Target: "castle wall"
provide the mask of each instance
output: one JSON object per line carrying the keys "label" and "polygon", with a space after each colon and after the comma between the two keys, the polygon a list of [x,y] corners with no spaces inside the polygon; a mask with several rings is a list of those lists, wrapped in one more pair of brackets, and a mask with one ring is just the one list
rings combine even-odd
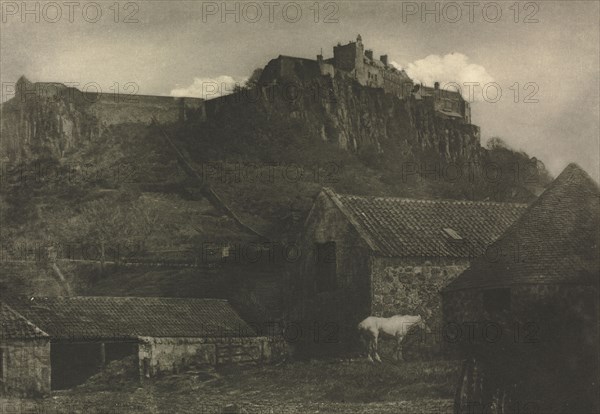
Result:
{"label": "castle wall", "polygon": [[262,86],[266,86],[275,83],[297,83],[308,80],[313,79],[321,74],[323,65],[318,64],[318,62],[314,60],[284,56],[280,56],[270,61],[265,67],[262,72],[258,82]]}
{"label": "castle wall", "polygon": [[371,87],[382,88],[384,87],[384,80],[382,74],[384,68],[377,65],[375,62],[371,61],[365,57],[363,57],[363,70],[359,77],[357,73],[357,80],[363,85]]}
{"label": "castle wall", "polygon": [[[68,110],[73,111],[75,106],[83,106],[106,126],[123,123],[133,122],[150,123],[152,115],[162,122],[175,122],[196,117],[205,117],[203,99],[199,98],[143,95],[87,92],[82,92],[75,88],[69,87],[59,83],[45,82],[32,83],[21,78],[17,84],[15,99],[20,106],[41,102],[66,105]],[[65,125],[64,128],[72,128],[72,125]]]}
{"label": "castle wall", "polygon": [[319,66],[320,72],[322,76],[329,76],[332,78],[336,77],[335,76],[335,69],[333,65],[334,64],[323,62],[319,62]]}
{"label": "castle wall", "polygon": [[383,86],[386,92],[394,94],[402,99],[406,98],[410,95],[413,88],[413,83],[411,79],[407,76],[399,72],[393,72],[388,70],[384,70],[380,73],[383,79]]}
{"label": "castle wall", "polygon": [[334,48],[334,57],[333,61],[335,68],[346,72],[350,72],[361,85],[377,88],[383,88],[387,93],[391,93],[401,98],[409,96],[412,90],[412,82],[408,76],[403,72],[397,71],[380,61],[372,59],[365,54],[362,42],[359,39],[356,43],[352,42],[346,45],[339,45]]}
{"label": "castle wall", "polygon": [[88,108],[89,113],[101,121],[104,126],[126,123],[150,123],[153,116],[161,123],[172,123],[196,117],[204,119],[205,115],[204,100],[199,98],[180,98],[165,96],[132,95],[132,96],[109,94],[88,94],[90,104]]}
{"label": "castle wall", "polygon": [[349,72],[353,72],[357,68],[357,76],[364,76],[361,69],[362,65],[362,53],[360,53],[362,48],[359,48],[356,43],[352,42],[346,45],[339,45],[334,47],[334,64],[336,68]]}

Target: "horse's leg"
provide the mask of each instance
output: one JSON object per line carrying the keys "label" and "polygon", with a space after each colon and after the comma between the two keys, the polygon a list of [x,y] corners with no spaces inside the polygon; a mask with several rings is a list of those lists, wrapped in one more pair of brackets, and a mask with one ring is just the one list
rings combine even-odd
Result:
{"label": "horse's leg", "polygon": [[366,349],[367,360],[368,359],[372,364],[373,360],[371,356],[372,340],[370,336],[366,336],[368,335],[364,333],[361,335],[361,339]]}
{"label": "horse's leg", "polygon": [[373,340],[374,339],[370,338],[368,340],[367,352],[367,356],[368,360],[370,363],[374,363],[372,356],[373,352]]}
{"label": "horse's leg", "polygon": [[400,335],[399,334],[396,338],[396,342],[395,353],[397,361],[401,361],[402,357],[402,342],[401,344],[403,337]]}
{"label": "horse's leg", "polygon": [[374,338],[374,356],[376,361],[380,363],[382,362],[379,355],[378,354],[378,338],[376,335]]}

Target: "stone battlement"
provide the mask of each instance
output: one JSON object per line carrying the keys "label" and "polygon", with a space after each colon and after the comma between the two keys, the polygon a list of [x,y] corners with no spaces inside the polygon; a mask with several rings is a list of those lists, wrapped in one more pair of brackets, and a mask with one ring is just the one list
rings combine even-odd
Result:
{"label": "stone battlement", "polygon": [[163,123],[182,121],[194,118],[204,119],[205,115],[204,100],[199,98],[110,93],[84,92],[76,88],[67,86],[61,83],[51,82],[40,82],[32,83],[23,76],[16,83],[14,99],[17,105],[25,105],[29,102],[57,102],[61,100],[70,106],[84,107],[87,113],[96,117],[104,126],[126,123],[150,123],[153,117]]}

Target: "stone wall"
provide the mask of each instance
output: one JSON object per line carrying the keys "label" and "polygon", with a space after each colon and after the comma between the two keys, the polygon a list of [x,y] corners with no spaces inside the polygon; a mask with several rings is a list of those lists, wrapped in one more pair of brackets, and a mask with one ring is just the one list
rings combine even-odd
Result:
{"label": "stone wall", "polygon": [[153,115],[160,123],[172,123],[195,117],[203,120],[205,115],[204,111],[203,100],[198,98],[178,98],[167,96],[124,95],[104,94],[86,94],[91,104],[88,108],[88,112],[100,121],[103,126],[107,126],[125,123],[140,123],[149,124]]}
{"label": "stone wall", "polygon": [[213,366],[231,363],[270,363],[285,357],[287,350],[283,338],[271,337],[244,337],[222,338],[161,338],[143,337],[139,346],[138,356],[141,376],[153,376],[162,372],[177,372],[192,364],[204,364]]}
{"label": "stone wall", "polygon": [[361,42],[356,43],[352,42],[345,45],[339,45],[333,47],[334,56],[333,61],[336,68],[349,72],[356,71],[356,76],[360,76],[359,73],[362,72],[362,60],[364,49]]}
{"label": "stone wall", "polygon": [[32,340],[5,340],[0,337],[0,347],[3,355],[2,368],[3,376],[0,380],[0,392],[7,394],[16,395],[39,396],[49,393],[51,383],[50,344],[49,340],[44,339]]}
{"label": "stone wall", "polygon": [[418,314],[421,308],[426,308],[432,313],[427,323],[433,326],[441,323],[441,301],[440,290],[466,269],[469,264],[468,259],[436,258],[390,258],[374,257],[372,263],[373,296],[372,309],[373,315],[387,317],[399,314]]}

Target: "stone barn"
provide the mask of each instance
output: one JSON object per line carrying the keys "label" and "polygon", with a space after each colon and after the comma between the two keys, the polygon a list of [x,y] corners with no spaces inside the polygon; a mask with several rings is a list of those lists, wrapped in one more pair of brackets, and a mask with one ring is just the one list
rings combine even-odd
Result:
{"label": "stone barn", "polygon": [[441,322],[439,291],[468,267],[472,258],[484,253],[487,247],[520,217],[526,206],[521,204],[439,200],[421,200],[385,197],[368,197],[339,194],[326,187],[317,197],[306,221],[302,243],[303,253],[293,291],[296,301],[294,316],[303,321],[305,336],[320,349],[357,343],[356,326],[361,320],[370,315],[387,317],[397,314],[423,314],[431,328]]}
{"label": "stone barn", "polygon": [[600,336],[599,301],[600,263],[599,257],[600,191],[598,186],[578,165],[570,164],[537,200],[531,204],[519,220],[504,233],[492,246],[498,249],[517,249],[519,255],[500,257],[496,262],[480,258],[443,290],[443,307],[448,343],[453,345],[465,360],[456,395],[455,412],[518,413],[585,413],[598,412]]}
{"label": "stone barn", "polygon": [[69,388],[83,382],[111,361],[129,358],[133,372],[139,372],[140,381],[162,372],[177,372],[191,364],[212,366],[231,363],[268,362],[284,353],[283,342],[274,338],[258,337],[255,332],[235,311],[226,300],[148,297],[36,297],[21,299],[4,299],[2,306],[2,333],[0,349],[1,362],[0,379],[3,392],[14,394],[19,393],[26,394],[45,393],[51,390]]}
{"label": "stone barn", "polygon": [[0,394],[19,394],[42,395],[50,391],[50,336],[42,331],[13,310],[4,304],[0,302]]}

